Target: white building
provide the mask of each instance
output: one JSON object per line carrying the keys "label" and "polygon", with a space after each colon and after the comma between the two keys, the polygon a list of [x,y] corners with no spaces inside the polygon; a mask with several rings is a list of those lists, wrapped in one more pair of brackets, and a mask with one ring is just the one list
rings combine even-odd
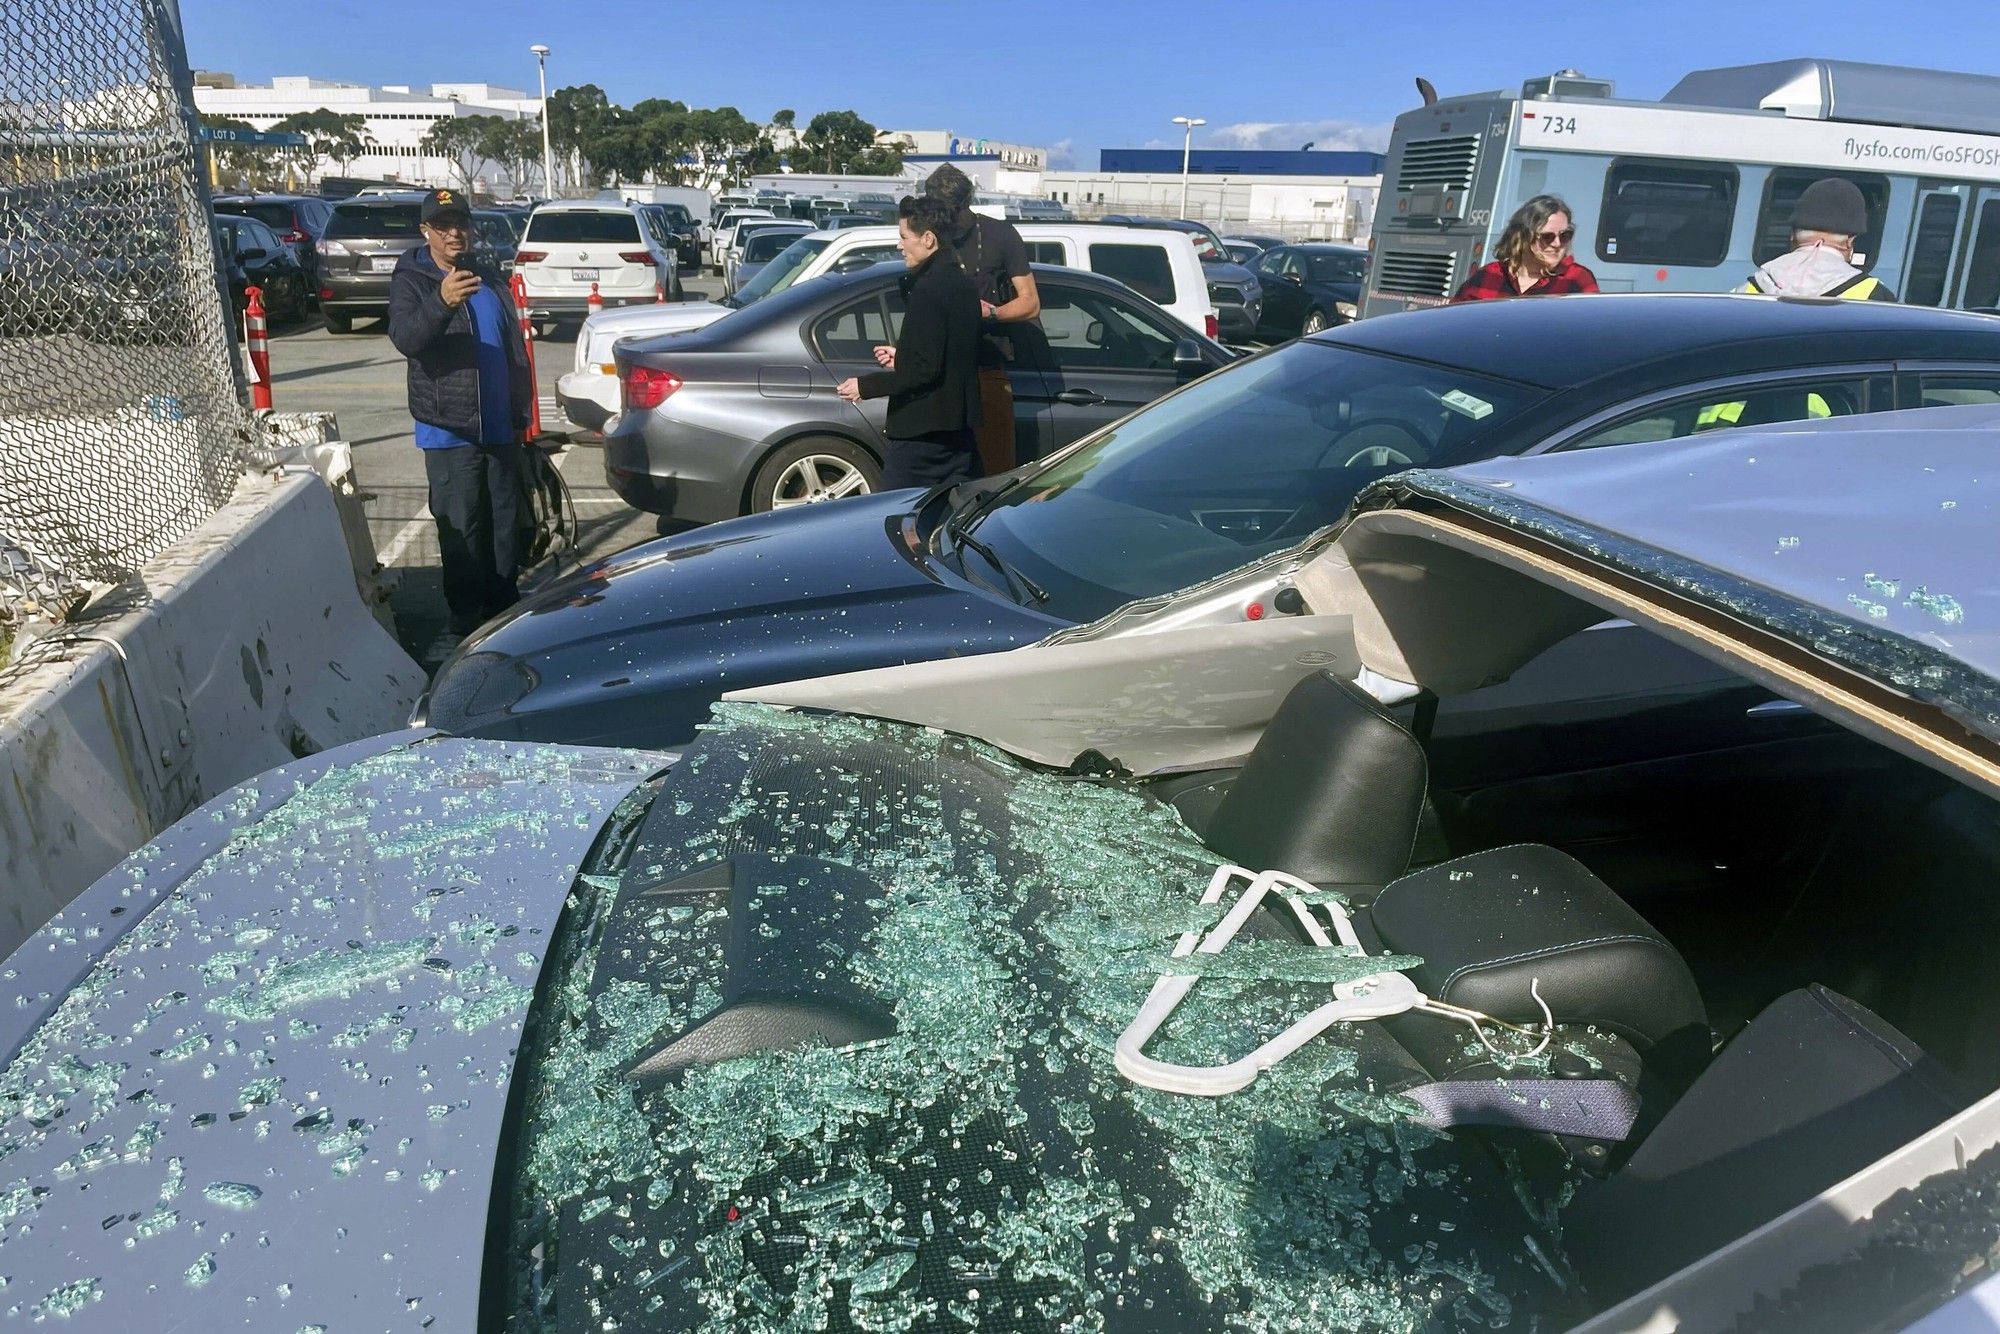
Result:
{"label": "white building", "polygon": [[[1186,180],[1186,216],[1207,222],[1226,235],[1233,231],[1277,235],[1289,240],[1361,241],[1371,234],[1384,157],[1375,153],[1195,149],[1189,156]],[[1183,198],[1182,150],[1108,149],[1100,153],[1099,171],[1045,171],[1039,193],[1067,207],[1080,218],[1116,214],[1179,217]]]}
{"label": "white building", "polygon": [[[482,83],[437,83],[421,93],[408,86],[372,86],[297,76],[276,77],[270,85],[237,85],[230,75],[199,71],[194,91],[197,109],[205,115],[238,119],[264,131],[291,114],[317,109],[363,116],[374,149],[345,163],[322,157],[315,165],[313,176],[339,175],[406,182],[418,187],[462,184],[454,163],[422,152],[421,142],[438,120],[451,117],[498,116],[504,119],[537,118],[542,101],[519,90]],[[518,192],[505,164],[488,162],[479,169],[490,192],[504,197]],[[520,185],[541,192],[539,169]]]}
{"label": "white building", "polygon": [[1040,172],[1047,166],[1048,149],[959,135],[949,130],[891,130],[878,133],[877,142],[884,144],[900,142],[906,145],[906,154],[927,158],[993,158],[1005,169],[1024,172]]}

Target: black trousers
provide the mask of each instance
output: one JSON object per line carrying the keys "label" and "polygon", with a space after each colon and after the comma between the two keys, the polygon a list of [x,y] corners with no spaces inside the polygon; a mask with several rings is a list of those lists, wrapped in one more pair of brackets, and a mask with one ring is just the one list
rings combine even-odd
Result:
{"label": "black trousers", "polygon": [[962,429],[916,437],[890,439],[881,487],[885,491],[913,487],[929,488],[942,484],[954,485],[983,476],[977,440],[972,429]]}
{"label": "black trousers", "polygon": [[519,600],[517,583],[524,495],[523,448],[510,441],[503,445],[469,445],[424,450],[430,508],[438,528],[443,585],[453,633],[466,634]]}

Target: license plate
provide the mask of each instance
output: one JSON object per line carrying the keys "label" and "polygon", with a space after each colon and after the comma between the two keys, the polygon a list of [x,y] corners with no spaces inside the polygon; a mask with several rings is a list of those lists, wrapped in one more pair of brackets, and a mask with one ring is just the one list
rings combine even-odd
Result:
{"label": "license plate", "polygon": [[370,259],[370,271],[377,273],[392,272],[398,263],[400,256],[377,256]]}
{"label": "license plate", "polygon": [[599,280],[599,268],[576,268],[571,270],[572,282],[593,282]]}

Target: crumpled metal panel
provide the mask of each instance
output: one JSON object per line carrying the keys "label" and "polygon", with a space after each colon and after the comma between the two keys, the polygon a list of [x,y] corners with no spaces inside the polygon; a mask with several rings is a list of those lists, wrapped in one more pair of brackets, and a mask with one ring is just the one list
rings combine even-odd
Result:
{"label": "crumpled metal panel", "polygon": [[0,1310],[17,1320],[67,1316],[64,1327],[128,1331],[470,1328],[477,1303],[493,1162],[520,1028],[551,931],[590,848],[621,800],[667,760],[659,755],[408,737],[237,788],[115,868],[23,947],[0,973],[18,1011],[53,1010],[19,1042],[0,1080]]}
{"label": "crumpled metal panel", "polygon": [[1969,406],[1889,414],[1786,429],[1729,431],[1685,440],[1483,462],[1455,469],[1399,474],[1356,501],[1359,509],[1379,508],[1411,494],[1432,497],[1522,530],[1742,619],[1948,713],[1988,738],[2000,740],[2000,569],[1991,558],[2000,505],[2000,410]]}

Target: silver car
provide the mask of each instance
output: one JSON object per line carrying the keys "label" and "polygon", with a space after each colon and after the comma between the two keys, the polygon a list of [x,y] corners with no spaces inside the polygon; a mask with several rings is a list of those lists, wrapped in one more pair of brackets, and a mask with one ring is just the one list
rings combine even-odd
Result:
{"label": "silver car", "polygon": [[[610,487],[635,507],[682,520],[705,522],[874,491],[886,450],[885,399],[849,404],[834,393],[842,379],[878,370],[873,348],[895,342],[903,312],[899,268],[880,264],[850,275],[831,275],[778,292],[696,331],[620,343],[615,351],[623,410],[605,426],[605,468]],[[1189,334],[1174,318],[1121,283],[1081,270],[1035,266],[1043,307],[1039,323],[1010,327],[1017,461],[1036,459],[1231,361],[1235,355],[1215,342]]]}

